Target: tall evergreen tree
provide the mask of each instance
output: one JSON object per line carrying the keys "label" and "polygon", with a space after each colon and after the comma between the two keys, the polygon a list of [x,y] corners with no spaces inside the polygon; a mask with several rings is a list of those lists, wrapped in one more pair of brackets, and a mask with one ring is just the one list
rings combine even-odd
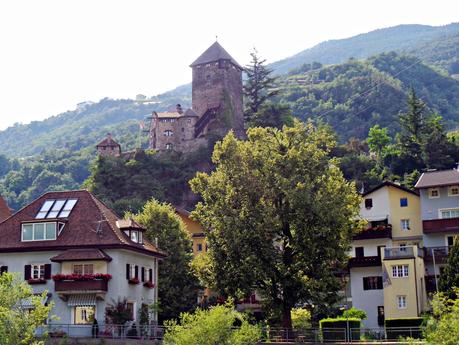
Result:
{"label": "tall evergreen tree", "polygon": [[455,288],[458,289],[459,287],[459,241],[456,241],[454,245],[450,248],[447,263],[441,276],[439,282],[439,290],[446,293],[453,299],[457,298]]}
{"label": "tall evergreen tree", "polygon": [[250,124],[254,116],[260,109],[263,104],[278,93],[278,91],[274,89],[276,78],[272,76],[272,70],[266,67],[265,64],[266,60],[259,57],[255,48],[254,51],[250,54],[252,58],[251,63],[245,66],[245,72],[247,76],[247,79],[243,87],[243,90],[245,98],[245,109],[244,114],[246,122]]}

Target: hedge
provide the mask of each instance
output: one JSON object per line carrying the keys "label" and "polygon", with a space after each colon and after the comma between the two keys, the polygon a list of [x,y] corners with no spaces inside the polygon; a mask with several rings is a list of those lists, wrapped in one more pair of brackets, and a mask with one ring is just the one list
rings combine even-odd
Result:
{"label": "hedge", "polygon": [[360,328],[361,320],[356,318],[351,318],[347,319],[343,318],[328,318],[320,320],[320,325],[322,337],[323,341],[331,341],[335,340],[342,341],[346,341],[346,334],[352,333],[347,329],[348,325],[350,329],[353,329],[352,336],[353,340],[360,340]]}
{"label": "hedge", "polygon": [[418,339],[422,337],[422,332],[419,328],[422,326],[424,319],[421,317],[412,317],[410,318],[389,318],[385,320],[385,325],[386,329],[387,339],[393,340],[397,340],[401,337],[410,337]]}

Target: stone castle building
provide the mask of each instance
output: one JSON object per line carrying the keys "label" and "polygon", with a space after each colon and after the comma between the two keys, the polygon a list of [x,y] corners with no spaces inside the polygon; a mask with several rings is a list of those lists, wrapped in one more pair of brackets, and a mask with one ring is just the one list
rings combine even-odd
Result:
{"label": "stone castle building", "polygon": [[242,78],[243,69],[217,41],[200,56],[190,66],[192,70],[192,108],[185,110],[178,104],[175,110],[170,112],[152,112],[150,128],[150,148],[160,151],[165,150],[174,150],[182,152],[188,152],[196,149],[207,142],[207,135],[212,132],[223,136],[231,128],[238,136],[242,136],[244,132]]}
{"label": "stone castle building", "polygon": [[[206,144],[210,133],[223,137],[231,128],[239,138],[244,136],[242,68],[219,43],[215,42],[189,66],[192,68],[192,109],[182,109],[181,105],[177,104],[174,110],[166,112],[153,112],[149,118],[149,148],[158,151],[172,150],[182,152],[191,152]],[[135,152],[121,152],[121,146],[109,135],[96,146],[98,154],[102,156],[131,157]]]}

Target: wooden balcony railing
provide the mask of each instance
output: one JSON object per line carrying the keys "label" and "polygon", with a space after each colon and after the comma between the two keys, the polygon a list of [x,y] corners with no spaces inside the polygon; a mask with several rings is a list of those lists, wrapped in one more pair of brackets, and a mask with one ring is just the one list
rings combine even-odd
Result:
{"label": "wooden balcony railing", "polygon": [[453,232],[459,232],[459,218],[446,218],[444,219],[423,220],[423,232],[426,233]]}
{"label": "wooden balcony railing", "polygon": [[362,267],[366,267],[381,266],[381,257],[379,256],[365,256],[361,257],[356,257],[350,258],[348,264],[349,268]]}
{"label": "wooden balcony railing", "polygon": [[73,292],[107,292],[108,288],[108,282],[105,280],[60,280],[55,282],[55,292],[66,292],[68,293]]}

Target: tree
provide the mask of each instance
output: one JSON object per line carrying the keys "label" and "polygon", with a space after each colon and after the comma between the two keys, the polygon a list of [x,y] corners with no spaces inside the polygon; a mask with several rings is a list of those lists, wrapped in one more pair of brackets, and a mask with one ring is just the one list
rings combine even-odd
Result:
{"label": "tree", "polygon": [[459,297],[455,295],[455,289],[459,289],[459,241],[456,241],[454,245],[450,248],[448,256],[447,264],[444,268],[444,270],[440,277],[439,284],[439,290],[447,294],[452,298],[456,298]]}
{"label": "tree", "polygon": [[388,134],[388,128],[381,128],[378,124],[370,128],[367,140],[370,151],[375,154],[378,159],[378,161],[381,165],[385,150],[390,143],[391,140]]}
{"label": "tree", "polygon": [[192,256],[192,244],[190,236],[180,218],[175,212],[173,206],[152,199],[145,204],[141,212],[135,215],[127,214],[127,217],[131,217],[136,221],[147,229],[145,236],[154,243],[157,238],[160,248],[168,253],[167,257],[161,261],[159,266],[158,293],[160,305],[159,321],[162,323],[165,320],[178,318],[180,313],[190,311],[195,307],[198,294],[199,284],[190,267]]}
{"label": "tree", "polygon": [[284,104],[279,104],[273,103],[268,101],[260,107],[258,111],[253,116],[251,123],[252,126],[271,127],[281,129],[283,125],[289,126],[293,125],[293,118],[292,113],[289,106]]}
{"label": "tree", "polygon": [[292,324],[293,328],[299,330],[299,329],[303,329],[303,330],[311,327],[311,314],[309,310],[304,308],[293,308],[291,313],[292,317]]}
{"label": "tree", "polygon": [[250,54],[252,58],[250,64],[245,67],[245,71],[247,78],[243,87],[243,91],[245,96],[245,109],[244,113],[246,122],[250,124],[254,116],[260,109],[263,104],[278,93],[278,91],[273,89],[276,78],[272,77],[272,71],[264,65],[267,60],[261,60],[257,53],[256,49]]}
{"label": "tree", "polygon": [[324,306],[329,306],[338,300],[337,291],[340,287],[335,272],[346,259],[346,254],[352,233],[354,217],[358,214],[359,199],[353,183],[346,182],[334,159],[328,157],[334,142],[329,131],[296,121],[293,128],[285,127],[281,130],[270,128],[253,128],[248,130],[248,141],[237,140],[232,132],[214,147],[213,159],[216,169],[211,174],[199,173],[191,182],[192,189],[202,197],[192,215],[204,226],[211,250],[217,289],[224,295],[239,298],[256,290],[261,294],[268,309],[281,311],[284,327],[292,328],[291,309],[300,302]]}
{"label": "tree", "polygon": [[[425,337],[428,345],[453,345],[459,343],[459,299],[450,299],[442,293],[438,294],[435,294],[432,303],[433,314],[427,321],[425,329]],[[459,291],[457,289],[454,293],[456,296],[459,295]]]}
{"label": "tree", "polygon": [[191,263],[191,267],[195,275],[198,279],[201,285],[207,288],[211,289],[215,288],[214,284],[216,279],[215,278],[213,266],[213,260],[210,252],[202,252],[194,257]]}
{"label": "tree", "polygon": [[[2,345],[43,345],[44,341],[39,339],[36,332],[39,327],[44,326],[53,307],[53,303],[46,306],[42,303],[46,297],[47,291],[38,296],[34,295],[33,291],[29,285],[23,280],[19,278],[19,276],[8,273],[4,273],[0,275],[0,337]],[[33,305],[32,309],[21,307],[25,301]]]}
{"label": "tree", "polygon": [[[257,344],[261,336],[261,332],[259,328],[249,324],[246,316],[238,312],[230,305],[212,307],[208,310],[202,310],[198,309],[194,314],[186,313],[181,315],[180,325],[175,321],[167,323],[167,330],[164,339],[164,345],[212,345],[216,344],[221,345],[253,345]],[[239,327],[235,328],[236,323]]]}
{"label": "tree", "polygon": [[127,299],[118,297],[118,300],[112,300],[112,303],[107,305],[105,312],[106,316],[112,324],[117,325],[123,325],[127,322],[132,320],[132,316],[127,304]]}

